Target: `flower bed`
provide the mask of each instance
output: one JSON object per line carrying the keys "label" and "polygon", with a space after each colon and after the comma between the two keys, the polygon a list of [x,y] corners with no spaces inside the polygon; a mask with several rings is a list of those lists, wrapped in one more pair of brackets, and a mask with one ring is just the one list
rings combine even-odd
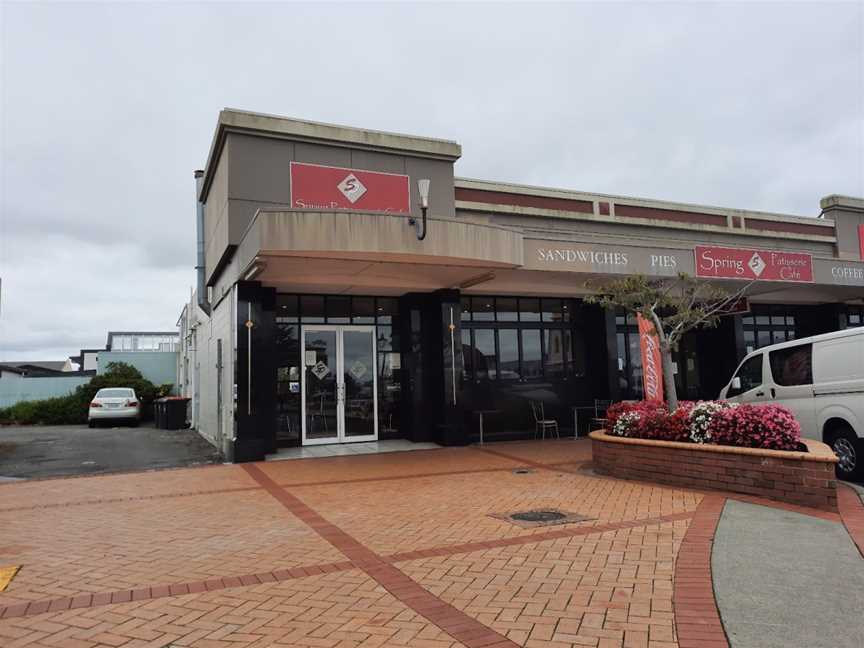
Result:
{"label": "flower bed", "polygon": [[800,441],[800,426],[788,409],[775,405],[753,405],[716,401],[684,402],[672,413],[668,412],[664,403],[653,401],[620,402],[610,407],[607,414],[608,434],[625,437],[781,450],[807,451]]}
{"label": "flower bed", "polygon": [[836,483],[834,473],[835,456],[828,446],[820,442],[800,439],[800,427],[788,410],[775,405],[753,406],[708,401],[697,403],[684,403],[673,413],[666,412],[664,404],[655,402],[619,403],[609,408],[608,415],[609,431],[596,431],[591,433],[594,470],[599,473],[626,479],[635,479],[691,488],[737,492],[830,511],[837,511]]}

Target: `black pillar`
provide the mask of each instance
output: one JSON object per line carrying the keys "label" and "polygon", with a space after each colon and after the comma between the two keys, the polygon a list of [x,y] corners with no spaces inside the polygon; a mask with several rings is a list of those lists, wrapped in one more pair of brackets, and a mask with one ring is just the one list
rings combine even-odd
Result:
{"label": "black pillar", "polygon": [[735,354],[735,368],[746,355],[748,353],[744,337],[743,315],[730,315],[723,318],[729,321],[727,325],[731,328],[732,347]]}
{"label": "black pillar", "polygon": [[275,289],[262,287],[258,282],[237,282],[237,350],[235,368],[236,399],[234,456],[232,461],[239,462],[264,460],[265,455],[276,449],[276,402]]}
{"label": "black pillar", "polygon": [[595,398],[612,400],[614,402],[620,401],[622,397],[619,379],[616,317],[614,309],[604,309],[598,306],[588,306],[588,312],[593,312],[593,316],[586,318],[593,323],[589,326],[586,341],[589,372],[593,366],[598,369],[598,374],[593,381],[592,390]]}
{"label": "black pillar", "polygon": [[400,301],[400,315],[403,339],[407,341],[403,348],[403,393],[407,395],[403,400],[402,420],[406,422],[412,441],[432,441],[445,445],[464,445],[467,441],[464,419],[464,398],[462,381],[463,363],[461,340],[461,298],[458,290],[442,290],[431,293],[415,293],[404,296]]}

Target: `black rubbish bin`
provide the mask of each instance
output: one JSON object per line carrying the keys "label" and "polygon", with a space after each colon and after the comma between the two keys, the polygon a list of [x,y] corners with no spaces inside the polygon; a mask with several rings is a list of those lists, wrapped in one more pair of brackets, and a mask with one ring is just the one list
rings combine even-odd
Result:
{"label": "black rubbish bin", "polygon": [[163,420],[163,410],[164,412],[163,403],[163,399],[158,399],[153,401],[153,416],[155,427],[158,429],[164,429]]}
{"label": "black rubbish bin", "polygon": [[187,406],[190,399],[185,397],[167,397],[160,400],[162,406],[161,429],[178,430],[187,428]]}

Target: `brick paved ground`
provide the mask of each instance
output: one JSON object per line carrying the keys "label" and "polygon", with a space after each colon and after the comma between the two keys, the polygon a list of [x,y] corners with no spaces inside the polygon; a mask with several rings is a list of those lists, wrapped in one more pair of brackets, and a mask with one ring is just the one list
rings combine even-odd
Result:
{"label": "brick paved ground", "polygon": [[[564,440],[455,449],[226,466],[0,485],[0,564],[21,564],[21,570],[0,598],[0,646],[17,647],[190,646],[209,648],[280,646],[348,647],[399,646],[435,647],[574,646],[669,648],[690,645],[684,636],[712,642],[723,638],[713,606],[705,548],[723,500],[688,491],[595,477],[583,469],[591,450],[585,441]],[[524,528],[490,515],[543,507],[583,514],[593,519],[568,525]],[[690,547],[680,567],[675,561],[681,546]],[[687,535],[695,514],[697,534]],[[513,474],[518,467],[529,467],[528,474]]]}

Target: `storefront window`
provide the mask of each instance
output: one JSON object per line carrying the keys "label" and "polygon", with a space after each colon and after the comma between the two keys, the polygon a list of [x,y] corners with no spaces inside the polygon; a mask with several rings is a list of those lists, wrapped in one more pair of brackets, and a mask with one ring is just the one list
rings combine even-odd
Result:
{"label": "storefront window", "polygon": [[295,295],[277,295],[277,306],[276,319],[277,323],[290,322],[296,322],[299,318],[299,298]]}
{"label": "storefront window", "polygon": [[498,367],[500,372],[499,377],[503,380],[515,380],[521,377],[519,362],[518,335],[518,330],[514,329],[498,329],[499,351],[499,360]]}
{"label": "storefront window", "polygon": [[783,307],[755,305],[753,309],[753,313],[742,316],[745,348],[748,353],[757,348],[795,339],[795,318],[793,314]]}
{"label": "storefront window", "polygon": [[579,378],[584,378],[588,376],[588,369],[585,344],[585,335],[582,329],[573,329],[571,338],[571,330],[565,330],[565,338],[564,336],[566,354],[568,361],[569,372],[572,377]]}
{"label": "storefront window", "polygon": [[522,365],[523,377],[527,379],[542,378],[543,374],[542,367],[541,342],[541,331],[538,329],[522,329]]}
{"label": "storefront window", "polygon": [[376,315],[378,324],[388,324],[392,323],[394,318],[398,315],[398,304],[396,298],[382,298],[380,297],[376,299]]}
{"label": "storefront window", "polygon": [[593,403],[592,394],[597,385],[589,384],[582,330],[580,328],[582,305],[578,300],[554,298],[494,297],[475,296],[463,298],[463,308],[471,313],[471,317],[463,317],[462,332],[466,409],[469,413],[477,409],[493,409],[500,413],[486,423],[486,433],[492,435],[501,432],[529,434],[534,425],[529,401],[542,400],[547,416],[556,418],[564,429],[573,419],[571,406]]}
{"label": "storefront window", "polygon": [[847,306],[847,327],[851,328],[864,326],[864,306]]}
{"label": "storefront window", "polygon": [[466,322],[471,320],[471,299],[468,297],[463,297],[461,300],[461,321]]}
{"label": "storefront window", "polygon": [[478,380],[487,379],[497,379],[497,368],[495,346],[495,333],[494,329],[475,329],[474,334],[475,364],[475,375]]}
{"label": "storefront window", "polygon": [[544,371],[547,376],[552,377],[564,375],[566,371],[566,363],[567,347],[570,345],[565,344],[565,335],[569,338],[570,331],[555,329],[548,329],[544,331]]}
{"label": "storefront window", "polygon": [[569,307],[565,300],[555,299],[542,299],[542,321],[552,323],[560,323],[570,321],[570,314]]}
{"label": "storefront window", "polygon": [[305,323],[322,323],[325,321],[324,316],[324,296],[314,296],[304,295],[300,297],[301,320]]}
{"label": "storefront window", "polygon": [[473,321],[485,321],[487,322],[494,321],[495,317],[494,306],[495,301],[492,297],[480,299],[476,298],[472,298],[472,305]]}
{"label": "storefront window", "polygon": [[393,350],[393,327],[389,325],[380,325],[376,327],[377,335],[376,345],[378,351],[389,351]]}
{"label": "storefront window", "polygon": [[496,299],[496,312],[497,321],[501,322],[508,321],[518,321],[519,313],[516,298],[502,298],[500,297]]}
{"label": "storefront window", "polygon": [[376,315],[374,298],[368,297],[353,297],[351,304],[351,321],[355,324],[374,324]]}
{"label": "storefront window", "polygon": [[618,355],[618,380],[622,398],[627,399],[641,399],[643,394],[641,352],[639,334],[635,315],[620,313],[616,317],[616,336]]}
{"label": "storefront window", "polygon": [[351,302],[349,297],[343,296],[328,296],[326,299],[326,306],[327,322],[334,324],[348,324],[351,320]]}
{"label": "storefront window", "polygon": [[463,355],[463,378],[467,380],[473,379],[474,371],[474,350],[471,344],[471,330],[467,328],[463,328],[461,331],[461,336]]}
{"label": "storefront window", "polygon": [[521,298],[519,301],[520,317],[520,321],[525,322],[537,322],[541,321],[540,299],[532,298]]}

